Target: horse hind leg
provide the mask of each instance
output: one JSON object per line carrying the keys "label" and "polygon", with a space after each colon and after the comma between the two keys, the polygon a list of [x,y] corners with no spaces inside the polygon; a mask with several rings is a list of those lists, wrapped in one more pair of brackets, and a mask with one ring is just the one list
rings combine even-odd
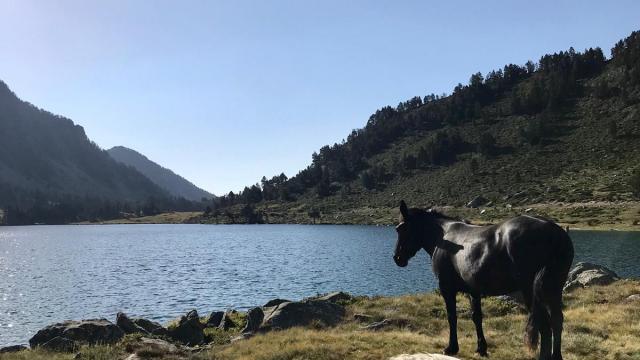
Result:
{"label": "horse hind leg", "polygon": [[539,360],[543,360],[552,359],[552,329],[551,325],[550,316],[545,307],[542,305],[538,315],[539,319],[540,343],[540,349]]}
{"label": "horse hind leg", "polygon": [[526,341],[528,346],[533,350],[537,347],[538,338],[540,342],[540,347],[539,360],[550,360],[552,355],[552,330],[550,314],[547,308],[548,298],[545,294],[545,290],[543,285],[546,272],[544,268],[537,273],[533,282],[531,291],[523,292],[530,297],[530,313],[526,330]]}
{"label": "horse hind leg", "polygon": [[553,334],[553,349],[552,360],[562,360],[561,347],[562,338],[563,324],[564,317],[562,311],[562,293],[558,296],[549,303],[551,326]]}

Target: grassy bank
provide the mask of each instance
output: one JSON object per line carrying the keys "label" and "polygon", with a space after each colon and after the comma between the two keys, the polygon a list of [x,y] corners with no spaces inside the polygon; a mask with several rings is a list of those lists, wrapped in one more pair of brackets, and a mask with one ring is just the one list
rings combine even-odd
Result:
{"label": "grassy bank", "polygon": [[201,215],[201,212],[168,212],[155,215],[138,217],[133,217],[110,220],[95,222],[83,222],[77,224],[84,224],[82,225],[91,224],[180,224],[193,217]]}
{"label": "grassy bank", "polygon": [[[384,359],[398,354],[423,352],[438,353],[445,347],[448,331],[443,302],[437,293],[393,297],[357,298],[347,304],[347,317],[337,327],[327,328],[319,324],[306,328],[297,328],[258,335],[246,340],[228,343],[242,325],[225,332],[219,331],[207,332],[212,343],[196,352],[183,355],[188,358],[225,360],[236,359],[275,360],[298,359]],[[640,360],[640,301],[630,302],[626,298],[633,294],[640,294],[640,280],[623,280],[608,286],[580,289],[565,295],[565,307],[564,359],[591,359]],[[485,331],[489,345],[490,360],[516,360],[535,359],[535,354],[528,353],[523,344],[523,331],[525,324],[525,314],[521,308],[494,298],[488,298],[483,301],[485,317]],[[0,355],[2,360],[35,359],[72,359],[76,356],[81,359],[125,359],[136,339],[130,336],[117,345],[81,349],[80,354],[55,354],[38,351],[24,351],[20,353]],[[468,302],[461,295],[458,302],[459,314],[460,359],[480,358],[474,354],[476,340]],[[362,324],[390,318],[392,325],[378,331],[362,330]],[[148,350],[145,358],[168,359],[182,358],[175,355],[168,356]],[[364,322],[355,319],[353,314],[365,314],[371,316]]]}

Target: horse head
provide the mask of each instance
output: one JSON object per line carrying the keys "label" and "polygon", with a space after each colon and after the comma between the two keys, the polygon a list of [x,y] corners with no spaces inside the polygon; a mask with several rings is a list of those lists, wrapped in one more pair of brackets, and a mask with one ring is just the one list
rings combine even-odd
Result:
{"label": "horse head", "polygon": [[422,223],[415,213],[415,209],[409,209],[403,199],[400,204],[400,211],[401,215],[400,222],[396,227],[396,231],[398,235],[393,259],[398,266],[403,267],[407,266],[409,261],[420,249],[424,247],[423,243],[424,235]]}
{"label": "horse head", "polygon": [[440,219],[452,219],[432,209],[425,210],[417,208],[413,208],[409,209],[403,199],[400,204],[400,223],[395,227],[398,235],[395,251],[393,258],[396,264],[401,267],[407,266],[408,262],[420,249],[425,249],[431,256],[437,244],[442,244],[443,240],[443,233],[442,228],[438,221]]}

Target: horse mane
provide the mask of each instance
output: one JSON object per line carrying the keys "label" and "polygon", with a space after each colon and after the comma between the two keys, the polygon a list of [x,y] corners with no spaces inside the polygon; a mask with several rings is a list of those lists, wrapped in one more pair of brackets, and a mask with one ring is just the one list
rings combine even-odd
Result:
{"label": "horse mane", "polygon": [[440,211],[431,208],[427,210],[420,208],[410,208],[409,210],[411,215],[415,215],[422,218],[433,219],[442,219],[455,221],[459,221],[467,223],[469,222],[459,218],[458,218],[447,215]]}

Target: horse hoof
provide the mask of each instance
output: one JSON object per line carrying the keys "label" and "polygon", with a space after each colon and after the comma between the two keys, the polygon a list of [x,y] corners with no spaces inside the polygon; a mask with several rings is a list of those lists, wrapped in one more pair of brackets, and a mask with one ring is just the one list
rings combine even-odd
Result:
{"label": "horse hoof", "polygon": [[483,357],[487,357],[488,355],[487,350],[485,349],[478,349],[477,348],[476,353]]}
{"label": "horse hoof", "polygon": [[455,347],[450,346],[446,348],[445,347],[444,352],[443,350],[444,355],[455,355],[459,352],[459,348],[457,346]]}

